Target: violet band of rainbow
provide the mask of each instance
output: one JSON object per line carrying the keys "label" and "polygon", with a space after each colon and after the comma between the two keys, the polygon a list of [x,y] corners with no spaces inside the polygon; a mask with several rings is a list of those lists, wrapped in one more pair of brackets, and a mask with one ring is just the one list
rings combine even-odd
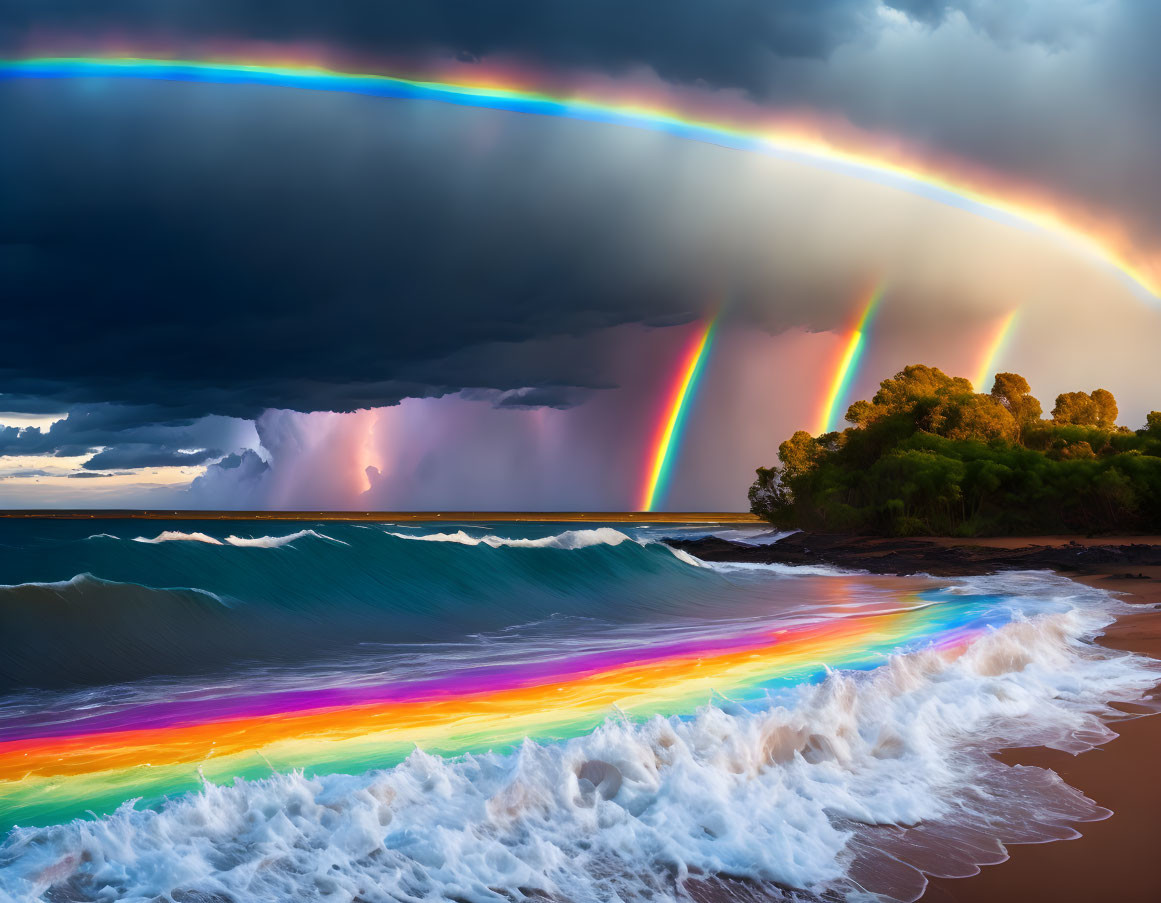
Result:
{"label": "violet band of rainbow", "polygon": [[762,700],[769,689],[808,681],[830,669],[866,670],[882,664],[888,655],[926,647],[956,653],[975,638],[1009,619],[990,596],[927,603],[921,594],[915,607],[883,614],[842,617],[775,630],[757,630],[703,643],[683,642],[487,670],[471,669],[434,679],[375,687],[324,689],[160,703],[85,717],[49,728],[29,726],[25,736],[14,736],[11,721],[0,745],[0,826],[48,824],[89,813],[105,814],[129,799],[150,802],[198,788],[204,780],[218,783],[301,768],[310,774],[355,773],[398,764],[416,748],[442,755],[509,750],[526,738],[547,742],[585,735],[614,713],[633,718],[688,715],[712,699],[724,697],[741,704]]}

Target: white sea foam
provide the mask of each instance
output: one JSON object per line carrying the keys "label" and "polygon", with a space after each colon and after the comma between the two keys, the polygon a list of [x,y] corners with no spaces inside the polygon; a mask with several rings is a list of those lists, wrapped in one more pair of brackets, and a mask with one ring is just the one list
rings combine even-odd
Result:
{"label": "white sea foam", "polygon": [[253,538],[240,537],[232,535],[227,537],[225,542],[232,546],[252,548],[277,548],[306,537],[311,537],[324,540],[343,545],[349,545],[348,543],[311,529],[305,529],[285,536],[264,536]]}
{"label": "white sea foam", "polygon": [[681,549],[672,547],[668,547],[674,556],[684,563],[696,567],[702,568],[709,567],[707,563],[693,556]]}
{"label": "white sea foam", "polygon": [[470,546],[485,545],[494,548],[506,547],[513,548],[544,548],[574,550],[600,545],[616,546],[626,541],[636,541],[623,532],[609,527],[600,527],[592,529],[572,530],[549,536],[536,538],[509,538],[492,535],[473,536],[461,530],[454,533],[410,534],[390,532],[391,536],[405,540],[453,543]]}
{"label": "white sea foam", "polygon": [[164,531],[155,537],[151,538],[139,536],[132,540],[139,543],[156,544],[175,541],[184,541],[199,542],[214,545],[223,545],[222,541],[216,538],[200,532]]}
{"label": "white sea foam", "polygon": [[846,569],[825,565],[792,565],[777,563],[739,562],[708,562],[699,560],[701,564],[723,573],[746,571],[766,573],[772,575],[795,576],[841,576],[864,575],[868,572],[851,569]]}
{"label": "white sea foam", "polygon": [[133,541],[142,543],[153,544],[176,541],[183,542],[197,542],[213,545],[227,545],[248,548],[278,548],[308,536],[346,545],[347,543],[311,529],[305,529],[283,536],[264,536],[251,538],[229,535],[224,541],[200,532],[164,531],[154,538],[135,537]]}
{"label": "white sea foam", "polygon": [[525,742],[517,752],[444,759],[418,752],[392,770],[315,778],[294,774],[213,787],[147,812],[126,806],[110,817],[49,828],[16,830],[0,852],[0,889],[19,899],[52,899],[144,901],[158,899],[262,901],[303,900],[403,901],[452,899],[486,903],[540,896],[571,901],[678,900],[684,882],[715,876],[766,882],[846,899],[915,899],[924,889],[922,870],[961,876],[1005,857],[1004,844],[1074,837],[1070,824],[1108,814],[1048,771],[1004,766],[987,754],[1005,745],[1046,744],[1077,752],[1109,739],[1107,701],[1137,699],[1158,676],[1140,658],[1098,649],[1084,641],[1110,620],[1098,597],[1095,604],[1009,624],[978,639],[961,657],[932,650],[894,657],[873,672],[834,673],[821,683],[783,691],[765,707],[706,706],[690,718],[608,722],[590,735],[554,745]]}

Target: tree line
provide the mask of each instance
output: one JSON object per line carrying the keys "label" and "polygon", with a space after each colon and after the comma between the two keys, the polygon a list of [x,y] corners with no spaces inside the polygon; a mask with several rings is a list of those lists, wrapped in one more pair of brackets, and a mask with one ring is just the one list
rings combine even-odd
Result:
{"label": "tree line", "polygon": [[1114,394],[1104,389],[1059,394],[1048,419],[1023,376],[1013,373],[997,373],[990,393],[976,393],[969,381],[924,365],[911,365],[881,383],[873,399],[856,401],[845,413],[849,428],[816,436],[800,430],[778,447],[779,466],[760,468],[749,492],[751,511],[781,528],[902,535],[998,535],[1161,531],[1161,412],[1151,412],[1142,430],[1117,425],[1118,409]]}

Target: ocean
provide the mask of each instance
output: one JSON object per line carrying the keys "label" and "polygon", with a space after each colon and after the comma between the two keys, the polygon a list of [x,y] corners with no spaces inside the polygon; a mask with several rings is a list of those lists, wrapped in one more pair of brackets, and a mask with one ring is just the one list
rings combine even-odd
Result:
{"label": "ocean", "polygon": [[915,900],[930,875],[966,875],[1006,857],[1005,844],[1075,838],[1078,824],[1109,814],[1047,770],[1004,766],[990,754],[1006,746],[1044,745],[1080,753],[1111,738],[1117,702],[1138,702],[1159,677],[1149,660],[1093,643],[1126,606],[1105,593],[1040,571],[967,578],[881,577],[824,567],[706,564],[664,544],[663,537],[715,533],[748,542],[776,542],[780,535],[753,528],[657,525],[68,520],[0,520],[0,899],[53,901],[362,901]]}

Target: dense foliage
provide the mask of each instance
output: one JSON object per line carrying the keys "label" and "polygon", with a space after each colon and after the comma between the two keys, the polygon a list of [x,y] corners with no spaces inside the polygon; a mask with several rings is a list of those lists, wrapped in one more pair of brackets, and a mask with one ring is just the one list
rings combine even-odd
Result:
{"label": "dense foliage", "polygon": [[882,383],[873,400],[853,403],[845,416],[852,427],[814,437],[801,430],[779,446],[780,467],[761,468],[750,492],[751,510],[776,525],[828,532],[861,532],[900,535],[992,535],[1072,532],[1161,531],[1161,411],[1149,414],[1145,428],[1135,431],[1115,425],[1118,413],[1114,395],[1103,389],[1059,395],[1048,421],[1023,376],[999,373],[989,394],[974,393],[971,383],[926,366],[913,364]]}

